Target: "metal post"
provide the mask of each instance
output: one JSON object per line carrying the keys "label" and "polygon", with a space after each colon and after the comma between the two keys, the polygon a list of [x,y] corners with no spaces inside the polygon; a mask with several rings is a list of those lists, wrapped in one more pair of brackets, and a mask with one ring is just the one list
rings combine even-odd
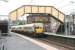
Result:
{"label": "metal post", "polygon": [[68,27],[69,25],[68,31],[69,29],[68,34],[69,36],[71,32],[70,31],[70,25],[71,27],[70,22],[69,20]]}
{"label": "metal post", "polygon": [[0,39],[1,37],[1,29],[0,31]]}
{"label": "metal post", "polygon": [[0,50],[1,50],[1,43],[2,45],[1,40],[1,29],[0,32]]}
{"label": "metal post", "polygon": [[65,29],[64,27],[65,31],[65,35],[67,35],[67,26],[66,15],[64,19],[65,22],[64,26],[65,24]]}

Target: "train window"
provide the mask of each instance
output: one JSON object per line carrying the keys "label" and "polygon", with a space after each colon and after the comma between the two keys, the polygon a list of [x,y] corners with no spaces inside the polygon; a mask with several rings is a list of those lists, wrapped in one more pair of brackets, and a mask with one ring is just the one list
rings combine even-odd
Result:
{"label": "train window", "polygon": [[38,27],[41,29],[43,27]]}
{"label": "train window", "polygon": [[14,29],[16,28],[11,28]]}
{"label": "train window", "polygon": [[21,29],[21,27],[18,28]]}
{"label": "train window", "polygon": [[40,27],[35,27],[37,29]]}
{"label": "train window", "polygon": [[21,27],[17,28],[20,29],[21,29]]}

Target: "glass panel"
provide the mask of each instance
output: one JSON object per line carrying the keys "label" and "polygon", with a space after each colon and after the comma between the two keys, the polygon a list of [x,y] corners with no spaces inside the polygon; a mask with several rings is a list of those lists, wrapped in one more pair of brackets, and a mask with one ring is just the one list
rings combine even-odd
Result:
{"label": "glass panel", "polygon": [[34,27],[37,29],[39,29],[39,27]]}
{"label": "glass panel", "polygon": [[38,7],[32,7],[32,13],[38,13]]}
{"label": "glass panel", "polygon": [[26,6],[25,9],[25,13],[31,13],[31,6]]}
{"label": "glass panel", "polygon": [[18,9],[17,10],[18,17],[22,16],[24,13],[24,7],[22,7]]}
{"label": "glass panel", "polygon": [[12,11],[14,12],[10,13],[10,18],[9,16],[10,20],[15,21],[17,18],[17,11]]}
{"label": "glass panel", "polygon": [[47,7],[45,8],[46,10],[45,11],[46,13],[50,13],[51,15],[51,7]]}
{"label": "glass panel", "polygon": [[56,17],[57,19],[58,17],[58,10],[57,10],[54,8],[52,8],[52,15]]}
{"label": "glass panel", "polygon": [[64,13],[63,15],[60,11],[59,14],[59,18],[63,23],[64,21]]}
{"label": "glass panel", "polygon": [[39,7],[39,13],[45,13],[45,7]]}

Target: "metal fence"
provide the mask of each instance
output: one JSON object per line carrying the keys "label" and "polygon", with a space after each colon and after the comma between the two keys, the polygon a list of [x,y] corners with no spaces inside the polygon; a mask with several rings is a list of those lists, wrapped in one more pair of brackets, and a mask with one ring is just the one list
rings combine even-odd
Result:
{"label": "metal fence", "polygon": [[65,16],[65,31],[66,35],[75,35],[75,15],[69,15]]}

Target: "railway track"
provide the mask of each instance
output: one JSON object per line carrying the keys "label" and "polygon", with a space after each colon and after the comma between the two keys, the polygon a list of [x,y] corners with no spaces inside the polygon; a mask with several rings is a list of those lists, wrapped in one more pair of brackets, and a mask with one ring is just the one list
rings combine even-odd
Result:
{"label": "railway track", "polygon": [[[65,49],[70,50],[75,50],[75,49],[72,48],[75,48],[67,45],[66,45],[56,42],[45,39],[41,39],[43,38],[39,39],[36,39],[43,42],[49,45],[49,44],[55,46],[55,47],[58,46],[63,47]],[[58,48],[59,48],[60,47],[58,47]],[[62,50],[63,50],[63,49],[62,49]]]}
{"label": "railway track", "polygon": [[[46,45],[50,45],[58,48],[61,50],[75,50],[75,46],[72,46],[72,43],[71,45],[67,44],[67,41],[66,43],[65,39],[58,37],[58,38],[54,36],[55,37],[48,36],[50,35],[46,35],[44,34],[43,36],[35,37],[30,36],[32,35],[26,34],[28,35],[25,34],[26,37],[27,36],[34,39],[42,42],[48,44]],[[24,35],[24,34],[21,34],[23,35]],[[75,45],[74,43],[73,45]],[[20,33],[19,32],[19,34],[20,34]],[[62,39],[62,40],[61,41],[61,39]],[[69,41],[68,40],[68,42],[69,42]]]}
{"label": "railway track", "polygon": [[[42,37],[38,38],[34,38],[35,39],[42,42],[48,44],[46,45],[51,45],[55,47],[60,48],[60,50],[75,50],[75,47],[73,46],[67,45],[69,44],[59,42],[54,39],[55,40],[52,40],[48,37]],[[32,38],[34,37],[30,37]]]}

